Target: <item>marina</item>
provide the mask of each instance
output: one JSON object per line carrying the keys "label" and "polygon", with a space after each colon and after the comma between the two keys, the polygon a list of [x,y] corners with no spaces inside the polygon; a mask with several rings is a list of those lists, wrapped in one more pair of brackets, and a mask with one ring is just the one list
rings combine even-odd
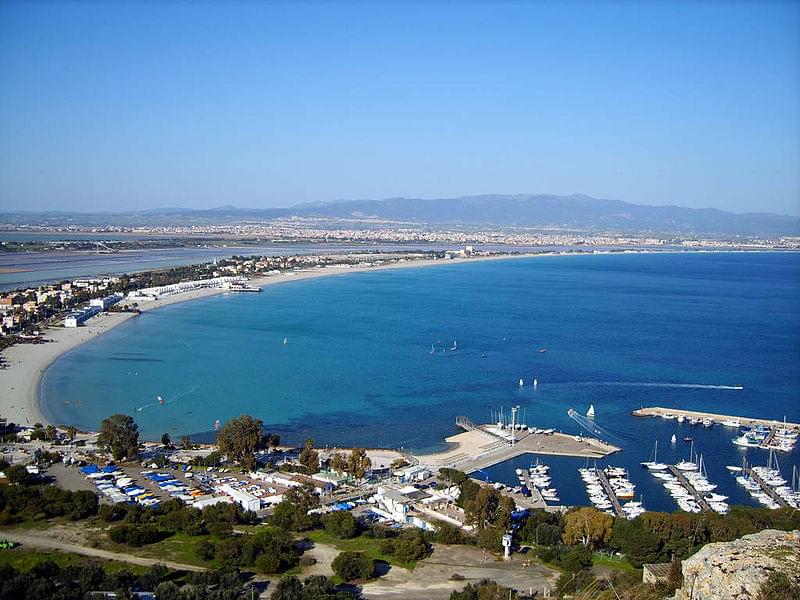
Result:
{"label": "marina", "polygon": [[[672,474],[686,491],[693,496],[694,501],[699,508],[697,511],[692,510],[686,512],[711,512],[711,507],[709,504],[688,479],[685,472],[675,466],[670,466],[669,470]],[[693,506],[689,505],[690,509]],[[681,504],[679,501],[679,507]]]}

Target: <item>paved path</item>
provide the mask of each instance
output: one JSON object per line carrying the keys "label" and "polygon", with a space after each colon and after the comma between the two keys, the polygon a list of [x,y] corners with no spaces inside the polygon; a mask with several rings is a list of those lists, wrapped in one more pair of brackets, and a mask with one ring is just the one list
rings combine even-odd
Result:
{"label": "paved path", "polygon": [[25,545],[43,549],[74,553],[84,556],[116,561],[145,566],[150,566],[161,564],[171,569],[187,571],[203,571],[207,569],[199,566],[179,563],[171,561],[143,557],[127,554],[119,553],[58,541],[40,532],[30,531],[23,532],[0,530],[0,537]]}

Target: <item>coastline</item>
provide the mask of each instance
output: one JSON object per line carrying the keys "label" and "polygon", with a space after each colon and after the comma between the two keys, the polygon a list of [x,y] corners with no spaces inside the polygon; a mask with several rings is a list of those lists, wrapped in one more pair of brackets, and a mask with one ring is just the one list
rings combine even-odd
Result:
{"label": "coastline", "polygon": [[[38,422],[44,425],[50,424],[41,405],[40,390],[41,381],[49,366],[66,353],[96,338],[137,315],[133,313],[119,313],[107,312],[90,319],[86,325],[77,328],[49,327],[43,330],[43,336],[48,342],[41,344],[15,344],[2,352],[8,366],[0,372],[0,416],[20,425],[32,425]],[[250,285],[263,289],[273,285],[322,277],[407,268],[419,268],[440,265],[470,264],[479,262],[559,255],[554,254],[519,254],[479,257],[464,259],[412,260],[376,266],[347,268],[335,267],[315,268],[250,279]],[[215,289],[198,290],[139,304],[139,309],[144,313],[173,304],[230,293],[227,289]],[[51,423],[55,425],[67,425],[60,423]]]}

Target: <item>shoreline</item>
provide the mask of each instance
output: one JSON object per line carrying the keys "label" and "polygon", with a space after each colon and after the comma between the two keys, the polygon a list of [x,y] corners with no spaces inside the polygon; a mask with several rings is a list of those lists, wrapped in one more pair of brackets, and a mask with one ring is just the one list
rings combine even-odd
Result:
{"label": "shoreline", "polygon": [[[43,330],[43,337],[49,341],[42,344],[15,344],[2,352],[8,366],[0,372],[0,416],[19,425],[31,426],[35,423],[65,425],[60,423],[53,423],[46,417],[40,394],[41,382],[48,368],[60,357],[137,316],[133,313],[104,312],[90,319],[86,325],[75,328],[51,326]],[[316,268],[254,278],[249,281],[250,285],[263,289],[273,285],[323,277],[409,268],[419,268],[440,265],[472,264],[486,261],[555,256],[560,254],[520,254],[478,257],[466,259],[410,260],[396,263],[366,267],[334,267]],[[169,305],[236,292],[218,288],[198,290],[139,304],[139,308],[143,314]]]}

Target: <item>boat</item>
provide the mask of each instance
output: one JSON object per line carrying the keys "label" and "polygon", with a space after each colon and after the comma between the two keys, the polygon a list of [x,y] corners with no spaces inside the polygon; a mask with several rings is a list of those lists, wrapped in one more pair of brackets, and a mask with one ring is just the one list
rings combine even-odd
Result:
{"label": "boat", "polygon": [[683,438],[684,443],[685,442],[693,442],[693,438],[689,436],[687,436]]}
{"label": "boat", "polygon": [[593,404],[590,404],[590,406],[586,414],[587,417],[590,418],[594,418],[595,416],[595,410]]}
{"label": "boat", "polygon": [[539,348],[539,353],[543,353],[547,352],[547,349],[545,348],[541,348],[540,350]]}
{"label": "boat", "polygon": [[[432,356],[436,352],[434,344],[433,346],[432,344],[430,353]],[[285,340],[284,343],[285,345]]]}
{"label": "boat", "polygon": [[726,465],[726,469],[731,472],[738,473],[742,471],[742,467],[732,465],[728,465],[727,467]]}
{"label": "boat", "polygon": [[677,416],[677,422],[679,423],[683,423],[685,420],[685,416],[682,414],[681,414]]}
{"label": "boat", "polygon": [[538,381],[535,377],[533,380],[533,385],[535,389],[538,385]]}
{"label": "boat", "polygon": [[668,469],[668,465],[664,463],[659,463],[657,460],[657,439],[655,442],[651,461],[646,461],[639,464],[651,471],[664,471]]}
{"label": "boat", "polygon": [[158,399],[159,404],[164,405],[165,403],[164,399],[160,396],[157,396],[157,401]]}
{"label": "boat", "polygon": [[524,380],[521,378],[520,377],[518,384],[520,388],[524,387]]}
{"label": "boat", "polygon": [[671,441],[671,444],[675,444],[677,440],[676,436],[677,435],[673,434],[670,441]]}
{"label": "boat", "polygon": [[741,423],[739,419],[729,419],[722,421],[722,425],[726,427],[739,428],[741,427]]}
{"label": "boat", "polygon": [[675,419],[675,415],[671,413],[663,413],[661,416],[662,418],[666,420],[670,420]]}
{"label": "boat", "polygon": [[285,347],[288,343],[288,338],[285,337],[283,340],[283,344]]}
{"label": "boat", "polygon": [[704,418],[702,421],[703,426],[708,428],[709,427],[713,426],[714,422],[709,418]]}
{"label": "boat", "polygon": [[449,349],[452,351],[456,351],[457,349],[457,344],[455,339],[453,342],[453,346]]}

